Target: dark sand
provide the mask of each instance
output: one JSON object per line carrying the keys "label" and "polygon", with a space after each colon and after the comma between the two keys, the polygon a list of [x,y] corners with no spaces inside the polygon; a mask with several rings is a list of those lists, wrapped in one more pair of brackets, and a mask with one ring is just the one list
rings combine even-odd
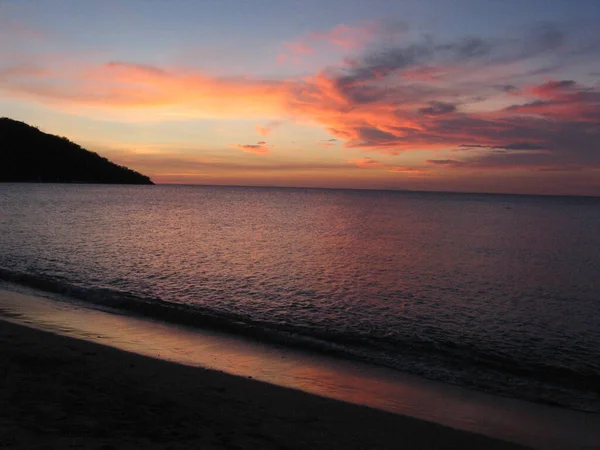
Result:
{"label": "dark sand", "polygon": [[115,448],[168,449],[275,449],[517,449],[522,447],[415,419],[341,402],[214,371],[190,367],[129,353],[92,343],[37,330],[0,320],[0,448],[58,448],[111,449]]}

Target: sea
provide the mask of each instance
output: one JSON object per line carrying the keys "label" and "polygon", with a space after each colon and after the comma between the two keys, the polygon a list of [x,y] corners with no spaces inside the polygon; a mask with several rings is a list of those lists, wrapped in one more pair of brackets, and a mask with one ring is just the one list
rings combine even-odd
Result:
{"label": "sea", "polygon": [[119,310],[124,314],[193,327],[223,331],[249,339],[365,363],[498,395],[596,413],[600,412],[600,198],[359,190],[204,186],[139,186],[0,183],[0,282],[25,286],[95,306]]}

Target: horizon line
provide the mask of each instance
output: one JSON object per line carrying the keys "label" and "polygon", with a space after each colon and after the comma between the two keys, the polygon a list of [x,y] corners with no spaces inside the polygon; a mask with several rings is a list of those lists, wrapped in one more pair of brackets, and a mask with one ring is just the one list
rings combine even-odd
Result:
{"label": "horizon line", "polygon": [[402,193],[446,194],[482,195],[523,196],[548,197],[572,197],[596,199],[600,199],[600,195],[578,194],[549,194],[495,192],[459,191],[431,190],[407,189],[383,188],[371,188],[365,187],[361,188],[341,187],[296,186],[259,185],[214,184],[192,183],[161,183],[152,181],[155,186],[180,186],[219,187],[254,188],[297,189],[328,190],[372,191],[378,191]]}

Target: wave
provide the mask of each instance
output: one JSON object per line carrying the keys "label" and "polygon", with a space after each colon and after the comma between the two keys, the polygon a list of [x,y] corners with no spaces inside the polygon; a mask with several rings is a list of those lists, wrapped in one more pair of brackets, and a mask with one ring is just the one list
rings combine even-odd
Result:
{"label": "wave", "polygon": [[438,340],[434,341],[392,338],[364,333],[325,330],[256,320],[239,314],[214,310],[205,307],[171,302],[160,298],[145,297],[109,288],[81,286],[58,277],[16,271],[0,267],[0,280],[25,286],[50,293],[58,294],[101,307],[174,324],[229,332],[249,338],[366,362],[388,367],[439,381],[448,382],[501,395],[592,412],[600,412],[600,387],[597,382],[600,375],[594,367],[575,368],[516,359],[507,354],[485,352],[462,343]]}

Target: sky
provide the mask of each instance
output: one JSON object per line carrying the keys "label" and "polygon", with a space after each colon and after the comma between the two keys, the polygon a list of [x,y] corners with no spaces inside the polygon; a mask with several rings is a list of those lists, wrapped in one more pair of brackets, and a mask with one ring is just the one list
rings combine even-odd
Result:
{"label": "sky", "polygon": [[594,0],[151,0],[0,0],[0,116],[21,120],[52,134],[62,135],[99,154],[150,176],[156,183],[281,186],[584,195],[600,195],[600,27],[600,2]]}

